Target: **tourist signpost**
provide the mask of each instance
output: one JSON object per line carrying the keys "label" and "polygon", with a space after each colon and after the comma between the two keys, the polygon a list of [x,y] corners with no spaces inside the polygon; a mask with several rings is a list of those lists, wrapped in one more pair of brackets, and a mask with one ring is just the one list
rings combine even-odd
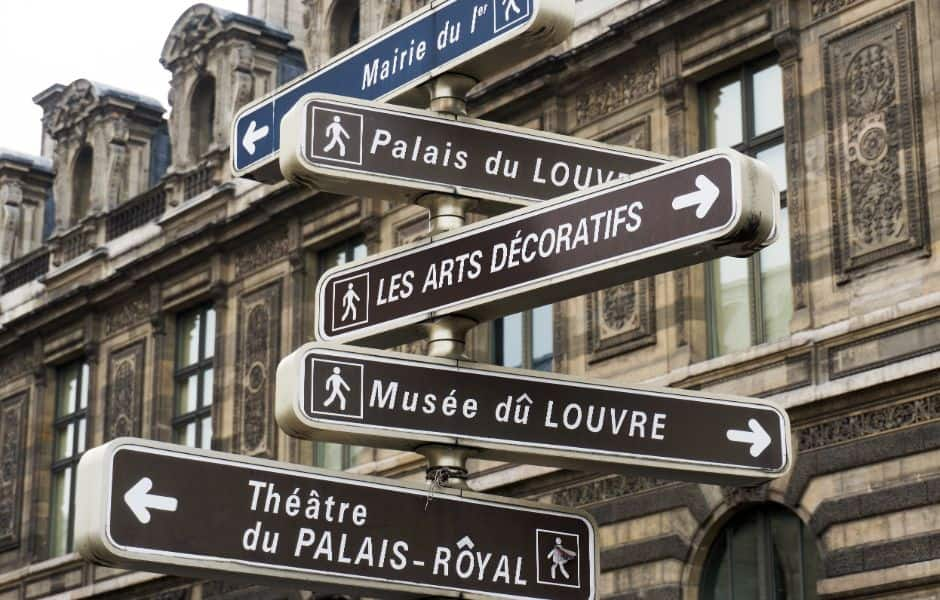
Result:
{"label": "tourist signpost", "polygon": [[429,496],[428,488],[132,438],[121,438],[85,453],[78,469],[76,536],[78,550],[85,558],[108,565],[196,576],[242,579],[257,584],[286,584],[320,593],[379,593],[383,598],[478,597],[550,600],[592,600],[597,597],[598,553],[595,526],[587,513],[463,491],[442,489]]}
{"label": "tourist signpost", "polygon": [[279,427],[295,437],[409,450],[431,443],[479,449],[479,458],[539,464],[597,472],[639,473],[726,484],[752,484],[784,474],[790,463],[789,421],[786,412],[767,402],[704,392],[625,386],[550,373],[503,368],[478,363],[312,342],[283,359],[278,369],[276,412]]}
{"label": "tourist signpost", "polygon": [[414,199],[434,191],[478,200],[477,212],[505,212],[507,207],[528,205],[532,201],[548,200],[670,162],[668,157],[628,148],[442,113],[323,94],[311,94],[299,101],[282,120],[280,166],[284,177],[326,191],[390,198]]}
{"label": "tourist signpost", "polygon": [[424,334],[419,324],[443,315],[460,315],[482,321],[724,255],[748,255],[773,241],[775,236],[778,195],[770,171],[761,163],[730,150],[711,151],[644,172],[632,178],[519,209],[446,234],[326,271],[318,282],[316,334],[320,341],[355,341],[359,344],[390,346],[411,341]]}
{"label": "tourist signpost", "polygon": [[282,118],[304,95],[314,92],[324,92],[365,99],[427,104],[428,94],[417,86],[458,67],[460,74],[478,80],[518,63],[564,40],[573,26],[574,0],[445,0],[431,3],[333,59],[323,67],[278,89],[239,110],[233,122],[231,152],[232,169],[235,175],[270,182],[278,181],[279,126]]}

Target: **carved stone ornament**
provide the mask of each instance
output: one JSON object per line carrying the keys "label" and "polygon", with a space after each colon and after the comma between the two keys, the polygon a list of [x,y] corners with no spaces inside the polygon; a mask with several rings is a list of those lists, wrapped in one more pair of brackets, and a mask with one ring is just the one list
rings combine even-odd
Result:
{"label": "carved stone ornament", "polygon": [[141,432],[141,415],[144,369],[144,342],[140,342],[110,354],[108,369],[108,389],[105,419],[105,434],[108,439],[125,436],[139,436]]}
{"label": "carved stone ornament", "polygon": [[27,376],[32,372],[33,366],[32,355],[27,352],[15,352],[0,358],[0,384],[6,385],[21,377]]}
{"label": "carved stone ornament", "polygon": [[235,262],[236,277],[241,277],[256,271],[287,256],[289,249],[287,230],[280,231],[249,244],[235,252]]}
{"label": "carved stone ornament", "polygon": [[646,477],[630,477],[619,475],[614,475],[559,490],[553,493],[551,503],[571,507],[587,505],[611,499],[642,492],[669,484],[669,481],[662,480]]}
{"label": "carved stone ornament", "polygon": [[70,129],[87,116],[90,108],[98,102],[97,90],[89,80],[79,79],[68,86],[59,99],[54,110],[50,123],[51,129],[50,133],[54,135],[64,129]]}
{"label": "carved stone ornament", "polygon": [[147,319],[150,314],[150,303],[149,294],[145,293],[144,294],[132,297],[123,303],[105,312],[104,320],[104,332],[106,336],[126,329]]}
{"label": "carved stone ornament", "polygon": [[237,375],[236,400],[236,421],[239,432],[239,444],[238,451],[245,454],[275,456],[273,417],[270,408],[273,403],[273,378],[279,357],[281,290],[280,281],[243,296],[239,299],[238,315],[238,347],[236,363]]}
{"label": "carved stone ornament", "polygon": [[811,9],[813,19],[817,19],[822,18],[840,11],[852,5],[856,4],[861,0],[811,0]]}
{"label": "carved stone ornament", "polygon": [[22,393],[0,401],[0,551],[19,545],[20,540],[20,526],[22,494],[22,473],[24,460],[27,408],[26,393]]}
{"label": "carved stone ornament", "polygon": [[205,63],[205,48],[209,41],[222,31],[221,22],[219,16],[214,8],[205,4],[196,4],[181,15],[166,40],[160,60],[163,65],[175,73],[178,69],[170,66],[175,66],[179,63],[192,62],[194,67],[201,68]]}
{"label": "carved stone ornament", "polygon": [[652,277],[641,280],[618,285],[587,296],[588,349],[590,353],[589,361],[605,360],[637,348],[655,344],[655,285]]}
{"label": "carved stone ornament", "polygon": [[586,91],[576,96],[575,100],[576,122],[578,126],[623,109],[628,105],[659,91],[659,59],[654,57],[638,64],[624,73],[595,85],[589,86]]}
{"label": "carved stone ornament", "polygon": [[830,193],[832,203],[834,260],[837,273],[844,283],[852,271],[910,250],[927,249],[927,214],[921,132],[920,97],[917,71],[913,4],[907,5],[824,40],[824,57]]}

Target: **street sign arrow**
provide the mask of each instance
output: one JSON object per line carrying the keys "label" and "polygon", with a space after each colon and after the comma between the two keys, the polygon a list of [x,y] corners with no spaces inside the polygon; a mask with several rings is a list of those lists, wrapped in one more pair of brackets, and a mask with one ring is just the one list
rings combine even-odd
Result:
{"label": "street sign arrow", "polygon": [[485,213],[504,212],[510,208],[549,199],[611,181],[671,161],[669,157],[633,149],[463,117],[324,94],[310,94],[291,109],[281,123],[280,168],[286,178],[323,190],[341,193],[413,200],[430,192],[440,192],[480,200],[476,210]]}
{"label": "street sign arrow", "polygon": [[323,67],[280,88],[240,109],[233,120],[231,151],[232,168],[235,175],[272,183],[281,179],[278,163],[280,121],[283,117],[305,94],[323,92],[358,98],[428,106],[429,95],[417,87],[437,76],[458,68],[460,74],[478,81],[523,61],[564,40],[573,26],[575,0],[445,0],[430,3],[370,38],[335,57]]}
{"label": "street sign arrow", "polygon": [[[137,439],[121,438],[87,452],[79,463],[76,496],[76,547],[84,558],[101,564],[203,578],[231,579],[308,589],[319,595],[347,594],[396,599],[437,597],[510,598],[517,600],[593,600],[597,598],[598,554],[595,524],[585,512],[449,489],[436,490],[431,497],[427,487]],[[148,522],[133,507],[153,507],[153,498],[132,505],[121,500],[126,490],[140,488],[137,496],[146,498],[151,485],[179,502],[175,510],[152,513]]]}
{"label": "street sign arrow", "polygon": [[177,511],[178,502],[176,498],[157,495],[149,493],[153,486],[152,480],[148,477],[143,477],[125,493],[124,498],[125,502],[142,525],[149,523],[151,519],[150,509],[171,512]]}
{"label": "street sign arrow", "polygon": [[[752,254],[775,238],[778,196],[769,168],[732,150],[711,151],[637,174],[629,178],[525,207],[437,237],[328,270],[318,281],[316,335],[320,341],[355,341],[361,345],[390,346],[411,341],[425,335],[419,324],[440,316],[456,314],[483,321],[721,256]],[[720,192],[702,219],[688,209],[673,207],[673,199],[693,189],[702,176],[713,182]]]}
{"label": "street sign arrow", "polygon": [[[790,427],[786,412],[767,401],[678,389],[627,386],[551,373],[506,368],[460,360],[434,358],[327,343],[308,343],[282,360],[277,370],[276,416],[279,426],[291,436],[412,451],[431,443],[476,448],[479,458],[536,464],[594,472],[613,472],[736,485],[756,483],[784,475],[791,464]],[[736,431],[744,423],[749,423],[749,431]]]}
{"label": "street sign arrow", "polygon": [[674,210],[680,210],[694,206],[696,207],[695,214],[698,219],[704,219],[719,196],[719,189],[706,175],[700,175],[695,178],[696,191],[683,194],[674,198],[672,204]]}
{"label": "street sign arrow", "polygon": [[748,430],[728,430],[726,435],[727,439],[734,442],[738,442],[751,445],[749,451],[752,457],[759,457],[771,443],[771,437],[759,422],[752,418],[748,420]]}

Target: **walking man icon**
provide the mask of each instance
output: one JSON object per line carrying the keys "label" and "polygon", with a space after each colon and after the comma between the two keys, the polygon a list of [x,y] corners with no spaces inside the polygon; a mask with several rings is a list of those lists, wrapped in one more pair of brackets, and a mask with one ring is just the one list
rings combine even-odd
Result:
{"label": "walking man icon", "polygon": [[342,302],[344,310],[341,321],[345,322],[351,317],[355,322],[357,315],[357,309],[356,305],[361,299],[354,289],[353,283],[349,283],[346,291],[343,295]]}
{"label": "walking man icon", "polygon": [[521,10],[516,1],[517,0],[501,0],[502,5],[506,7],[505,8],[504,21],[511,21],[512,16],[521,14]]}
{"label": "walking man icon", "polygon": [[338,397],[340,404],[340,411],[346,411],[346,398],[343,389],[348,392],[351,389],[344,380],[341,375],[341,370],[339,366],[332,368],[332,375],[326,378],[325,388],[330,394],[327,399],[323,402],[324,407],[329,407]]}
{"label": "walking man icon", "polygon": [[342,138],[350,139],[350,136],[341,123],[341,116],[334,115],[330,124],[326,127],[325,132],[326,136],[330,138],[328,144],[323,148],[323,152],[328,153],[336,146],[339,146],[339,154],[342,158],[346,156],[346,145]]}
{"label": "walking man icon", "polygon": [[566,569],[565,564],[576,557],[577,553],[563,547],[561,537],[556,537],[554,546],[546,557],[552,561],[551,572],[551,579],[557,579],[557,570],[560,570],[565,579],[570,579],[570,575]]}

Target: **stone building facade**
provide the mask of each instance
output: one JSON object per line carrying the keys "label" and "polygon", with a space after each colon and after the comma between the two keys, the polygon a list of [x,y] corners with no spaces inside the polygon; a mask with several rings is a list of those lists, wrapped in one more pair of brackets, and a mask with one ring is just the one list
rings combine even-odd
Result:
{"label": "stone building facade", "polygon": [[[732,145],[771,164],[784,191],[786,222],[779,243],[758,258],[701,265],[625,284],[478,326],[470,335],[474,358],[577,375],[771,398],[790,411],[797,458],[790,475],[758,487],[739,488],[471,461],[474,489],[586,508],[601,525],[601,596],[626,600],[870,598],[925,600],[940,597],[940,273],[935,249],[940,230],[940,4],[933,0],[578,0],[576,28],[565,43],[476,86],[469,103],[473,116],[682,156],[719,144]],[[308,596],[312,594],[103,568],[85,563],[71,549],[73,471],[80,452],[117,436],[132,435],[421,481],[424,459],[408,453],[300,442],[280,433],[272,417],[274,372],[280,358],[313,336],[315,282],[325,267],[396,246],[427,234],[424,209],[385,200],[315,193],[291,184],[263,185],[231,177],[227,165],[231,116],[241,106],[426,3],[418,0],[250,0],[250,17],[195,4],[175,22],[159,58],[171,75],[169,119],[161,102],[83,79],[51,87],[34,97],[43,110],[43,158],[0,151],[0,600],[88,596],[173,599]]]}

